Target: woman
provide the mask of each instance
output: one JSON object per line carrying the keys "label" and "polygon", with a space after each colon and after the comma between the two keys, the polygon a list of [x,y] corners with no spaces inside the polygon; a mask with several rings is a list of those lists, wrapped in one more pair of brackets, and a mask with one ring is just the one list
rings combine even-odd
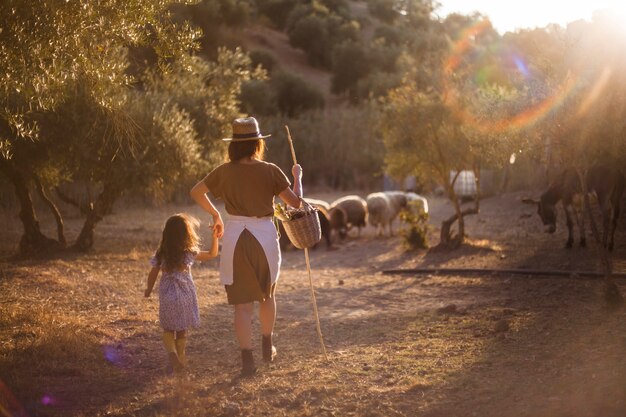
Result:
{"label": "woman", "polygon": [[[213,217],[213,226],[219,238],[223,237],[220,264],[220,280],[225,287],[229,304],[234,305],[234,326],[242,357],[242,375],[248,376],[256,372],[252,350],[252,329],[253,303],[257,300],[260,304],[259,315],[262,338],[263,361],[272,362],[276,354],[272,339],[276,314],[275,285],[279,275],[281,257],[277,233],[272,219],[274,210],[274,197],[278,196],[287,204],[296,208],[300,207],[302,192],[301,180],[302,172],[300,165],[293,165],[292,172],[294,183],[293,191],[289,188],[290,182],[282,171],[275,165],[264,161],[265,139],[272,135],[262,135],[255,117],[235,119],[232,125],[233,136],[222,140],[229,142],[228,155],[230,161],[219,166],[193,187],[190,194],[193,199]],[[224,226],[220,214],[206,195],[209,191],[217,198],[223,199],[229,218]]]}

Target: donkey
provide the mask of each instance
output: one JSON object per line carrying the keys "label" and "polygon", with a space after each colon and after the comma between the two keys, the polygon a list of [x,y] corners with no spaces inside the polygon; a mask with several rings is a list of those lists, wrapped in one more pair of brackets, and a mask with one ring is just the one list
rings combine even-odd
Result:
{"label": "donkey", "polygon": [[[563,170],[559,176],[541,196],[539,200],[527,199],[521,200],[525,203],[536,204],[538,208],[538,213],[545,227],[546,233],[554,233],[556,229],[556,204],[561,200],[566,216],[566,222],[568,229],[568,238],[566,242],[566,248],[571,248],[573,244],[573,216],[580,230],[580,246],[586,246],[584,215],[578,212],[574,206],[574,202],[581,197],[581,189],[577,173],[574,168],[569,167]],[[602,240],[603,246],[612,252],[614,245],[614,236],[620,213],[620,203],[625,187],[625,177],[617,168],[596,164],[589,171],[586,179],[588,192],[595,192],[602,215],[603,221],[603,233]]]}

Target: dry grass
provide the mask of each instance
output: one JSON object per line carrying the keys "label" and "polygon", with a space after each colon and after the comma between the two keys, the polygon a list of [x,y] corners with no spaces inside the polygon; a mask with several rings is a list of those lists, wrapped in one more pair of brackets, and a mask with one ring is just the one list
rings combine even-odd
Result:
{"label": "dry grass", "polygon": [[[91,254],[44,260],[0,263],[0,377],[7,387],[0,390],[0,414],[39,416],[439,416],[599,416],[616,417],[626,415],[626,311],[606,311],[601,300],[601,286],[590,280],[537,279],[512,277],[389,276],[380,274],[380,269],[421,265],[470,266],[518,266],[543,260],[545,266],[593,267],[593,258],[580,259],[582,252],[545,251],[554,246],[553,236],[537,235],[535,242],[520,242],[512,237],[524,234],[524,230],[502,228],[510,219],[493,220],[505,202],[488,200],[483,204],[484,216],[470,221],[471,244],[456,253],[402,252],[399,238],[376,239],[368,230],[361,239],[351,238],[337,251],[313,250],[312,263],[323,330],[330,358],[327,362],[321,354],[314,323],[302,252],[286,251],[278,294],[279,310],[275,336],[279,354],[276,364],[261,366],[256,377],[239,379],[239,355],[232,329],[232,314],[218,281],[215,260],[194,269],[203,323],[189,338],[189,373],[181,377],[167,377],[157,318],[158,301],[142,299],[147,260],[156,244],[163,219],[177,210],[200,214],[192,207],[121,210],[98,227],[97,246]],[[433,212],[447,207],[442,201],[432,201]],[[617,256],[626,254],[622,233]],[[19,230],[4,228],[9,236],[19,236]],[[519,227],[532,228],[530,219]]]}

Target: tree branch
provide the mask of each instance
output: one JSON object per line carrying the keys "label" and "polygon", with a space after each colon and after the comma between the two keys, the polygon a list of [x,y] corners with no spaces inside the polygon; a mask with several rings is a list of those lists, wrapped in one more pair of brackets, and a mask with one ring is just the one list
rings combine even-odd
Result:
{"label": "tree branch", "polygon": [[40,197],[46,204],[52,213],[55,219],[57,226],[57,231],[58,241],[64,246],[66,246],[66,239],[64,235],[64,223],[61,214],[58,209],[54,203],[49,197],[46,192],[40,180],[36,174],[33,174],[33,178],[36,186],[37,191]]}

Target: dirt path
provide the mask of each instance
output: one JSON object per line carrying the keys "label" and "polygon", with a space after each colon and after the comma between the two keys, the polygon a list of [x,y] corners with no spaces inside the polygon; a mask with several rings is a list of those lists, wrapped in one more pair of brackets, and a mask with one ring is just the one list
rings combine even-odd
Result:
{"label": "dirt path", "polygon": [[[594,280],[517,277],[403,276],[381,275],[383,269],[422,266],[567,268],[573,271],[597,267],[592,248],[564,250],[562,229],[555,235],[543,235],[531,208],[519,204],[519,195],[512,194],[483,201],[481,214],[468,221],[469,244],[456,252],[403,252],[399,237],[377,238],[367,228],[361,237],[352,236],[335,251],[326,251],[323,246],[311,253],[321,324],[331,360],[325,361],[319,350],[302,251],[286,251],[278,294],[279,308],[276,333],[279,360],[250,379],[238,380],[239,356],[232,332],[232,314],[218,282],[215,260],[194,269],[203,323],[189,338],[190,373],[181,379],[163,375],[164,359],[157,320],[158,300],[142,298],[147,259],[158,240],[160,224],[171,213],[183,210],[202,216],[192,207],[166,207],[150,210],[128,209],[107,218],[98,229],[97,249],[88,255],[55,260],[0,263],[0,379],[7,387],[0,390],[0,405],[16,414],[20,407],[28,416],[247,416],[251,415],[306,416],[600,416],[626,416],[626,310],[608,311],[602,301],[600,283]],[[626,269],[626,233],[619,231],[615,256],[617,268]],[[430,199],[434,227],[451,209],[442,199]],[[10,220],[4,220],[8,242],[20,233]],[[70,221],[70,234],[80,223]],[[620,281],[620,289],[626,295],[626,282]]]}

